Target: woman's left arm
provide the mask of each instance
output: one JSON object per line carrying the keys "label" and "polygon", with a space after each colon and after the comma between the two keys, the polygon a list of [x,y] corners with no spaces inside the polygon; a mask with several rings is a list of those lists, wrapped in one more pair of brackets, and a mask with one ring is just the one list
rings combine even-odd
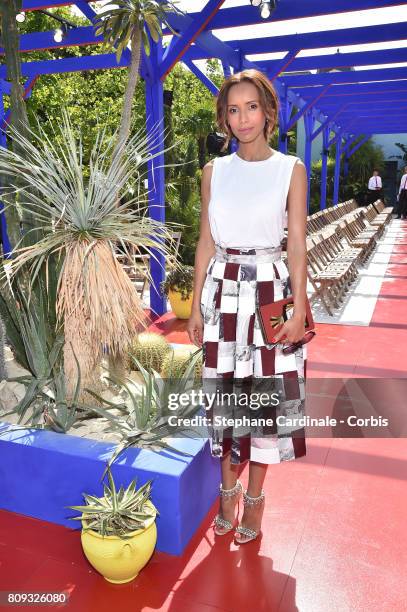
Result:
{"label": "woman's left arm", "polygon": [[307,179],[305,165],[300,160],[295,163],[292,173],[289,191],[287,196],[288,216],[288,232],[287,249],[289,273],[294,301],[294,311],[292,317],[285,321],[278,333],[274,336],[273,341],[288,344],[300,341],[305,335],[307,267],[306,234],[307,210]]}
{"label": "woman's left arm", "polygon": [[305,323],[306,308],[307,264],[306,234],[307,214],[307,177],[305,165],[299,159],[294,166],[292,173],[289,191],[287,196],[288,224],[287,252],[288,260],[288,265],[294,302],[294,306],[293,319]]}

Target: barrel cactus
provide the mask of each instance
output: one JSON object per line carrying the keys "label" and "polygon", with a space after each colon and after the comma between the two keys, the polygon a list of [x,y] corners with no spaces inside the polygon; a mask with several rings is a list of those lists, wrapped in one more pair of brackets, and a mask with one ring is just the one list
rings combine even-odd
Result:
{"label": "barrel cactus", "polygon": [[160,372],[163,361],[167,353],[171,351],[171,347],[167,340],[163,336],[153,332],[143,332],[138,335],[137,339],[133,344],[129,351],[129,364],[131,369],[134,369],[134,364],[131,358],[134,357],[140,362],[143,367],[149,370],[155,370],[156,372]]}
{"label": "barrel cactus", "polygon": [[[163,361],[161,372],[161,376],[164,378],[180,378],[184,373],[188,364],[192,351],[188,348],[175,348],[166,355]],[[202,361],[198,360],[195,365],[194,370],[195,378],[200,378],[202,375]]]}

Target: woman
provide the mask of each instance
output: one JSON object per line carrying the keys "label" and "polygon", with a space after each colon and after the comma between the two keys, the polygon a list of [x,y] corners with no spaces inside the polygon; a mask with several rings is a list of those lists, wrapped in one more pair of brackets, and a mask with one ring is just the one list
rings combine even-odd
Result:
{"label": "woman", "polygon": [[[306,291],[306,205],[307,183],[305,166],[298,158],[270,149],[268,142],[275,128],[278,115],[278,99],[270,81],[258,70],[245,70],[224,80],[217,99],[217,119],[220,129],[228,135],[224,149],[233,135],[239,143],[237,152],[214,159],[202,169],[201,196],[202,200],[200,235],[196,250],[193,306],[187,329],[192,343],[203,347],[203,384],[213,381],[224,389],[239,387],[235,380],[260,388],[262,382],[278,381],[285,400],[279,408],[284,415],[293,412],[298,416],[303,409],[306,347],[302,346],[289,356],[281,352],[285,345],[300,341],[305,333]],[[234,533],[237,543],[247,543],[259,535],[265,500],[262,488],[268,465],[294,459],[306,454],[304,430],[298,427],[292,436],[274,426],[255,428],[238,437],[236,430],[213,426],[210,439],[212,456],[221,457],[220,509],[215,521],[215,533],[222,536],[235,528],[235,506],[242,492],[242,486],[237,477],[236,466],[250,460],[248,488],[243,494],[244,511],[241,522]],[[266,345],[260,327],[256,306],[284,298],[289,290],[294,295],[294,311],[274,339],[279,345]],[[281,245],[288,213],[288,234],[287,251],[290,274],[281,257]],[[272,409],[274,417],[277,413],[275,405]]]}

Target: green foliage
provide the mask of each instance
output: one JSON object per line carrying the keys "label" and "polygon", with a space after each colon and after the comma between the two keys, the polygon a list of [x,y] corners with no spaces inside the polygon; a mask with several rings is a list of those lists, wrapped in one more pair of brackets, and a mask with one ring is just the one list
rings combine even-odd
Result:
{"label": "green foliage", "polygon": [[148,481],[137,490],[135,478],[125,490],[122,485],[118,491],[109,467],[107,470],[109,485],[104,484],[104,495],[100,497],[84,493],[83,495],[86,505],[82,506],[69,506],[69,509],[76,510],[82,514],[78,517],[71,517],[71,520],[82,520],[83,531],[93,530],[103,536],[115,536],[124,539],[128,539],[133,531],[146,528],[145,521],[159,514],[157,510],[150,501],[152,480]]}
{"label": "green foliage", "polygon": [[81,377],[77,359],[78,377],[73,396],[68,400],[63,369],[63,352],[64,338],[63,329],[57,325],[55,311],[57,276],[58,272],[55,261],[50,260],[47,271],[43,268],[28,290],[22,274],[3,286],[0,296],[0,312],[5,324],[7,336],[17,362],[30,372],[26,375],[7,380],[23,384],[27,388],[24,396],[10,414],[18,414],[18,422],[30,427],[51,429],[58,432],[67,432],[77,420],[79,411],[85,409],[78,402],[81,385]]}
{"label": "green foliage", "polygon": [[[367,184],[374,168],[377,168],[381,172],[384,167],[384,155],[381,147],[369,140],[360,147],[349,159],[349,171],[345,181],[343,174],[344,162],[344,155],[341,159],[341,173],[339,185],[340,189],[339,194],[340,201],[342,201],[354,198],[358,193],[367,189]],[[310,215],[320,209],[320,192],[322,159],[312,163],[310,198]],[[335,149],[333,145],[330,150],[327,162],[327,207],[332,204],[334,182],[335,160]]]}
{"label": "green foliage", "polygon": [[374,169],[378,169],[381,174],[384,169],[384,154],[381,146],[377,145],[370,139],[361,146],[349,159],[349,173],[347,178],[348,184],[353,183],[358,183],[366,188],[369,179],[372,175]]}
{"label": "green foliage", "polygon": [[181,292],[181,299],[186,300],[188,299],[193,288],[194,272],[194,268],[191,266],[184,266],[180,269],[174,269],[169,272],[165,281],[162,281],[160,287],[162,294],[168,295],[170,290]]}
{"label": "green foliage", "polygon": [[150,332],[143,332],[138,335],[129,352],[130,362],[130,366],[133,366],[133,358],[140,363],[141,363],[144,368],[158,372],[160,372],[165,355],[172,349],[165,337],[159,334]]}
{"label": "green foliage", "polygon": [[402,154],[403,155],[393,155],[389,157],[391,158],[395,158],[401,160],[402,160],[402,162],[406,164],[407,162],[407,145],[406,145],[402,143],[395,143],[395,147],[396,146],[401,150]]}

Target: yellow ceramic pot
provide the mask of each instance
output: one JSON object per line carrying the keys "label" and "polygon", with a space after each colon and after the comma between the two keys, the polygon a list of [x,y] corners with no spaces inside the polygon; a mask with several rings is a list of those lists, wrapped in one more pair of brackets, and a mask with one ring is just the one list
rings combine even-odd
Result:
{"label": "yellow ceramic pot", "polygon": [[191,315],[192,304],[193,296],[193,292],[192,290],[189,296],[186,300],[181,299],[181,292],[175,290],[169,289],[168,296],[172,310],[178,319],[188,319]]}
{"label": "yellow ceramic pot", "polygon": [[[157,531],[155,521],[155,515],[145,521],[146,527],[129,533],[130,539],[122,539],[116,536],[102,536],[94,530],[82,531],[81,538],[84,554],[93,567],[108,581],[114,583],[125,583],[134,579],[142,568],[146,565],[154,550],[157,538]],[[155,510],[154,505],[148,500],[146,504]]]}

